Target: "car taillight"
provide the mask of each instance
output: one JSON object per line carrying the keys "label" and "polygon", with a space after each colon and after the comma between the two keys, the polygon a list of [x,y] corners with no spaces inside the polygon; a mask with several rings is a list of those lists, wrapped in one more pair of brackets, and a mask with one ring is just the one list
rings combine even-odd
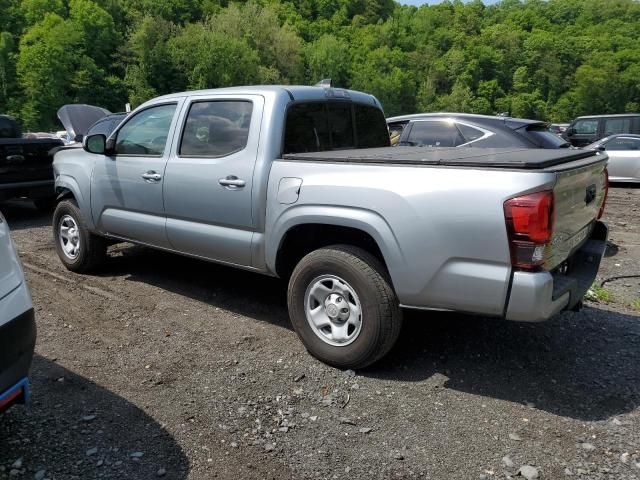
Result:
{"label": "car taillight", "polygon": [[603,172],[604,178],[604,197],[598,213],[597,219],[601,219],[603,215],[605,210],[606,202],[608,197],[609,183],[608,170],[606,167]]}
{"label": "car taillight", "polygon": [[517,268],[532,270],[539,268],[544,262],[544,253],[547,246],[551,241],[554,221],[554,196],[552,191],[543,191],[508,199],[504,204],[504,210],[511,255],[512,265]]}

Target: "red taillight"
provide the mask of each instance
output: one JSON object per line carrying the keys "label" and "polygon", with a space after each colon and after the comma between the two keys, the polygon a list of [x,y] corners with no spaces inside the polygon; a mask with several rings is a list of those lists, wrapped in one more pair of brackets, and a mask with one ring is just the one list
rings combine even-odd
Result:
{"label": "red taillight", "polygon": [[521,196],[507,200],[504,204],[504,211],[510,247],[512,263],[514,267],[530,270],[540,267],[544,262],[544,254],[547,244],[551,241],[554,221],[554,197],[552,191],[544,191]]}
{"label": "red taillight", "polygon": [[601,205],[599,211],[597,218],[599,219],[603,216],[605,208],[608,195],[609,186],[609,182],[608,171],[606,167],[603,172],[604,178],[604,197]]}

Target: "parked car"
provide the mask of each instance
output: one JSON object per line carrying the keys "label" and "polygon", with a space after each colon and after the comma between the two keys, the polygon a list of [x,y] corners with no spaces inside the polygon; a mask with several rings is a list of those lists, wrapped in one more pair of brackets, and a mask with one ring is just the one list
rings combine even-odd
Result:
{"label": "parked car", "polygon": [[575,119],[569,126],[563,134],[563,138],[570,142],[573,146],[580,147],[586,146],[605,137],[620,133],[631,134],[640,134],[640,114],[620,114],[616,115],[604,115],[582,116]]}
{"label": "parked car", "polygon": [[553,123],[549,125],[549,131],[559,136],[563,136],[562,135],[566,130],[568,128],[569,124],[561,123]]}
{"label": "parked car", "polygon": [[36,328],[32,303],[20,262],[10,236],[10,231],[4,218],[0,212],[0,414],[16,403],[23,403],[29,398],[29,387],[28,374],[32,360],[36,336]]}
{"label": "parked car", "polygon": [[0,201],[18,197],[25,197],[31,199],[38,208],[47,209],[54,205],[55,196],[52,165],[53,155],[49,152],[54,148],[64,145],[63,141],[53,135],[46,134],[43,138],[33,134],[33,138],[23,138],[19,123],[13,118],[6,116],[0,116]]}
{"label": "parked car", "polygon": [[90,127],[103,118],[111,114],[109,110],[96,106],[84,104],[67,104],[58,109],[57,114],[58,118],[64,127],[70,138],[77,142],[82,142],[83,138],[87,133]]}
{"label": "parked car", "polygon": [[608,168],[609,180],[612,182],[640,182],[640,135],[626,134],[619,134],[606,137],[584,148],[602,151],[606,151],[609,158]]}
{"label": "parked car", "polygon": [[486,149],[389,147],[388,129],[379,103],[372,95],[334,88],[261,86],[187,92],[155,98],[131,113],[108,138],[99,133],[85,138],[84,148],[57,152],[54,164],[57,190],[62,197],[53,215],[53,234],[59,259],[71,271],[87,272],[104,261],[108,242],[129,241],[288,280],[288,306],[293,327],[309,351],[323,362],[342,368],[360,368],[379,360],[394,345],[402,325],[402,307],[426,310],[452,310],[520,321],[542,321],[565,309],[577,308],[596,275],[608,231],[600,220],[606,194],[606,153],[580,150]]}
{"label": "parked car", "polygon": [[518,148],[556,148],[569,147],[568,143],[550,132],[545,122],[507,117],[454,113],[427,113],[387,118],[391,138],[397,137],[396,144],[400,146],[457,147]]}

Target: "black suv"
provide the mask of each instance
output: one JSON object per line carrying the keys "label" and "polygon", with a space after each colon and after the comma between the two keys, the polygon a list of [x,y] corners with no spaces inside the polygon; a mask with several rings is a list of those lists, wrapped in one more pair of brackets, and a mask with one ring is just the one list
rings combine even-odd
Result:
{"label": "black suv", "polygon": [[584,116],[578,117],[571,123],[562,136],[574,146],[579,147],[583,147],[603,138],[615,134],[623,133],[630,134],[640,134],[640,114],[618,114],[616,115],[602,115]]}
{"label": "black suv", "polygon": [[561,148],[570,146],[565,140],[550,132],[547,123],[539,121],[498,116],[492,116],[458,113],[426,113],[388,118],[387,123],[389,128],[392,144],[407,146],[454,147],[464,146],[490,148]]}

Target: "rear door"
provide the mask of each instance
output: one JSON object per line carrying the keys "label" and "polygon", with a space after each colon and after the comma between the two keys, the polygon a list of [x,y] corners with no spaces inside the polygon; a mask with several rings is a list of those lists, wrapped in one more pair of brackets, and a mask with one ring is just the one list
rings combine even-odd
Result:
{"label": "rear door", "polygon": [[220,95],[203,97],[192,97],[184,106],[176,143],[169,159],[165,172],[164,201],[167,218],[166,231],[171,247],[182,252],[222,262],[246,266],[251,265],[251,243],[256,224],[255,220],[256,212],[252,212],[253,174],[258,152],[264,103],[264,97],[256,95]]}
{"label": "rear door", "polygon": [[163,198],[164,173],[172,138],[170,134],[174,131],[178,108],[181,102],[177,101],[154,105],[132,114],[115,134],[115,154],[111,156],[102,155],[96,160],[92,178],[91,193],[91,206],[94,220],[101,231],[115,236],[150,245],[168,248],[169,244],[166,237]]}

